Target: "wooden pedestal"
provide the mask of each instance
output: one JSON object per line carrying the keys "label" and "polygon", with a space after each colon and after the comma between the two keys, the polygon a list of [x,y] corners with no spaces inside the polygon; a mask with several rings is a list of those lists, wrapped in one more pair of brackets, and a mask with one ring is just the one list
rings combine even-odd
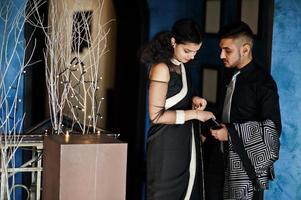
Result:
{"label": "wooden pedestal", "polygon": [[106,135],[71,135],[67,137],[63,135],[44,136],[43,174],[42,196],[44,200],[125,200],[126,182],[127,144]]}

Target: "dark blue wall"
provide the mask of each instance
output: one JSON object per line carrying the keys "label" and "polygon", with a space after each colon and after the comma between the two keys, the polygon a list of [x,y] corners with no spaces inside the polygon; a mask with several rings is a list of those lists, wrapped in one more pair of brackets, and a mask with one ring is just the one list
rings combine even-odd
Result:
{"label": "dark blue wall", "polygon": [[266,199],[275,200],[297,200],[301,199],[301,126],[300,122],[301,104],[301,65],[301,42],[300,38],[301,32],[301,0],[288,0],[284,1],[280,0],[275,0],[275,4],[272,51],[272,74],[278,84],[280,99],[280,103],[283,127],[281,138],[280,158],[276,163],[276,180],[272,183],[271,188],[266,194]]}
{"label": "dark blue wall", "polygon": [[170,29],[172,25],[177,19],[190,17],[197,21],[197,22],[201,22],[202,16],[200,10],[201,12],[202,5],[202,1],[198,0],[190,0],[189,2],[180,0],[166,0],[162,1],[156,0],[148,0],[149,9],[150,17],[150,37],[153,37],[157,32],[165,30],[170,30]]}

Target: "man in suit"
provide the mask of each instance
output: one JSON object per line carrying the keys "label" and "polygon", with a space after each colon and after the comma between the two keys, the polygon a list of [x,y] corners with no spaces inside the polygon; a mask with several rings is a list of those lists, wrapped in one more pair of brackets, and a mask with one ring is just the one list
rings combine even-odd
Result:
{"label": "man in suit", "polygon": [[[263,191],[268,188],[268,180],[273,179],[273,163],[278,159],[279,151],[279,137],[281,130],[281,121],[279,103],[279,98],[276,84],[271,75],[255,63],[252,53],[253,41],[253,34],[250,28],[246,23],[240,21],[225,26],[219,31],[220,39],[220,45],[221,51],[220,56],[226,68],[233,69],[233,75],[227,84],[221,118],[222,128],[215,130],[211,129],[211,134],[216,140],[220,141],[220,151],[225,161],[223,167],[225,177],[218,179],[223,181],[223,193],[219,198],[230,199],[263,199]],[[215,187],[209,185],[206,187]]]}

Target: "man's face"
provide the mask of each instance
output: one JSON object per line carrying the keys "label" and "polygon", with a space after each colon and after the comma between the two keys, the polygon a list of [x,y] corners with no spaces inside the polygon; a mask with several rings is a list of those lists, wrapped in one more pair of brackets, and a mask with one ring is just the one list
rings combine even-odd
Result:
{"label": "man's face", "polygon": [[241,46],[239,43],[239,41],[231,38],[223,38],[225,39],[221,39],[220,44],[219,43],[221,50],[220,57],[224,63],[225,67],[229,68],[233,68],[238,67],[241,65]]}

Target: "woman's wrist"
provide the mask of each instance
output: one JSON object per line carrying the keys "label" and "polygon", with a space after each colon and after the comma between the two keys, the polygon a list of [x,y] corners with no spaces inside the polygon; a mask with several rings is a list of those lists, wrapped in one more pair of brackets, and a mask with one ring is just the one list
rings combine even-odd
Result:
{"label": "woman's wrist", "polygon": [[198,110],[195,110],[196,116],[195,120],[196,118],[198,121]]}

